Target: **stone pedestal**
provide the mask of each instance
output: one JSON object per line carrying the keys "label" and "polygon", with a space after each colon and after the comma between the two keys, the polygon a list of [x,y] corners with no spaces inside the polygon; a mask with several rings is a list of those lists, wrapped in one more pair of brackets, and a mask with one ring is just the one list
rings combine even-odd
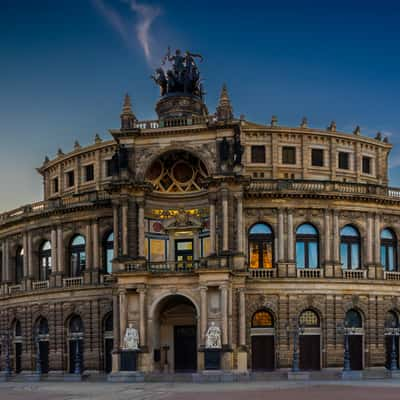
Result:
{"label": "stone pedestal", "polygon": [[361,371],[342,371],[342,376],[341,376],[343,380],[361,380],[363,376],[363,372]]}
{"label": "stone pedestal", "polygon": [[120,371],[125,372],[133,372],[137,371],[138,359],[138,351],[130,350],[122,350],[120,354]]}
{"label": "stone pedestal", "polygon": [[288,277],[297,277],[297,273],[296,266],[294,262],[289,262],[287,265],[287,273]]}
{"label": "stone pedestal", "polygon": [[221,368],[221,349],[205,349],[204,352],[204,369],[207,370],[220,370]]}
{"label": "stone pedestal", "polygon": [[247,352],[243,351],[239,351],[237,354],[237,371],[241,373],[247,372],[248,370],[247,364],[248,360],[248,356]]}
{"label": "stone pedestal", "polygon": [[289,371],[288,374],[288,380],[309,380],[310,378],[310,372],[306,371],[301,371],[297,372]]}
{"label": "stone pedestal", "polygon": [[278,262],[277,268],[278,276],[279,277],[287,277],[287,266],[286,264],[282,262]]}

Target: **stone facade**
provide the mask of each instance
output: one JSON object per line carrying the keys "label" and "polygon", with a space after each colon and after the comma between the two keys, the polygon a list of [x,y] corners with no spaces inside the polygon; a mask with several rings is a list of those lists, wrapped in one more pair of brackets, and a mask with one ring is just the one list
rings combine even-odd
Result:
{"label": "stone facade", "polygon": [[[44,200],[0,215],[1,270],[0,309],[0,330],[3,349],[9,350],[13,370],[31,371],[35,369],[37,323],[44,318],[48,323],[47,343],[49,373],[74,372],[74,341],[81,340],[80,367],[90,374],[120,370],[123,338],[127,327],[132,324],[139,333],[138,369],[144,373],[205,369],[205,332],[213,321],[221,330],[221,369],[238,372],[261,368],[254,353],[263,349],[254,337],[274,337],[266,354],[275,369],[291,368],[295,341],[299,340],[301,364],[308,344],[291,333],[299,328],[300,336],[319,336],[319,368],[341,367],[343,363],[343,323],[349,310],[358,311],[363,323],[351,333],[361,338],[362,368],[383,366],[386,361],[385,321],[390,311],[397,316],[400,282],[398,242],[400,235],[400,190],[388,187],[388,156],[392,146],[386,141],[361,136],[358,129],[352,134],[337,132],[333,122],[327,130],[310,129],[304,119],[298,128],[280,127],[275,117],[269,125],[260,125],[234,118],[227,91],[224,86],[217,114],[174,116],[163,115],[162,121],[138,121],[131,110],[129,98],[125,99],[120,129],[111,130],[112,139],[104,142],[97,137],[93,146],[81,147],[77,142],[73,151],[65,155],[60,149],[55,159],[46,161],[39,169],[44,181]],[[301,236],[297,231],[305,223],[318,232],[314,235],[316,264],[303,266],[299,260]],[[342,227],[355,227],[359,235],[350,260],[350,269],[343,268]],[[261,250],[263,259],[253,264],[251,229],[261,223],[271,229],[267,239],[257,236],[257,240],[271,250]],[[382,265],[382,233],[385,229],[393,233],[394,252],[389,265]],[[319,323],[315,326],[299,324],[300,315],[307,310],[314,311]],[[254,325],[253,316],[260,310],[267,311],[274,322],[261,326]],[[8,351],[0,351],[0,365],[5,365]],[[75,329],[71,321],[78,316],[83,326]],[[161,100],[165,111],[171,105],[167,96]],[[51,243],[47,254],[41,246]],[[76,237],[84,241],[75,245]]]}

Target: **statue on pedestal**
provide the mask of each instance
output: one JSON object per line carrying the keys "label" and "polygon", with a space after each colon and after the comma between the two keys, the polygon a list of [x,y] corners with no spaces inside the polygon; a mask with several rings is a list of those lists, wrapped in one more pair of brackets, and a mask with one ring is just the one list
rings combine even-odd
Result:
{"label": "statue on pedestal", "polygon": [[219,327],[215,325],[215,322],[211,322],[211,324],[208,329],[206,333],[206,346],[205,344],[206,349],[220,349],[222,348],[221,341],[221,331]]}
{"label": "statue on pedestal", "polygon": [[137,330],[138,329],[133,328],[133,324],[129,324],[129,326],[126,330],[123,342],[123,349],[126,350],[138,350],[139,348],[139,334]]}

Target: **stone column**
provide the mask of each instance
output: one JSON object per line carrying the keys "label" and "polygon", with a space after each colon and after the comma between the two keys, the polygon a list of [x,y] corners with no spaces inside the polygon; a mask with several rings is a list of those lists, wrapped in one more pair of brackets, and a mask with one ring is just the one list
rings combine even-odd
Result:
{"label": "stone column", "polygon": [[122,206],[122,253],[124,256],[128,255],[128,203],[124,202]]}
{"label": "stone column", "polygon": [[280,262],[284,261],[285,257],[284,252],[284,242],[285,244],[284,235],[284,218],[283,209],[279,207],[278,214],[278,261]]}
{"label": "stone column", "polygon": [[98,220],[95,220],[92,225],[93,246],[93,269],[98,270],[100,269],[100,248],[99,239],[100,241],[99,234],[100,236],[99,229],[99,225]]}
{"label": "stone column", "polygon": [[221,299],[221,313],[222,333],[222,345],[225,346],[228,344],[228,288],[226,284],[224,284],[220,286]]}
{"label": "stone column", "polygon": [[226,252],[229,250],[229,225],[228,204],[228,193],[225,189],[222,193],[222,214],[223,236],[223,251]]}
{"label": "stone column", "polygon": [[208,290],[207,286],[201,286],[200,289],[200,335],[201,337],[200,341],[200,345],[205,345],[205,335],[207,328],[207,322],[208,318],[207,311],[207,290]]}
{"label": "stone column", "polygon": [[291,210],[287,210],[287,228],[288,232],[287,233],[288,237],[287,241],[288,249],[288,261],[290,262],[294,262],[295,257],[294,256],[294,242],[293,221],[293,215]]}
{"label": "stone column", "polygon": [[209,201],[209,216],[210,236],[210,253],[211,255],[216,254],[216,223],[215,202],[215,198],[210,196]]}
{"label": "stone column", "polygon": [[243,253],[244,251],[244,246],[243,241],[244,243],[243,230],[243,204],[242,193],[238,194],[237,194],[236,198],[237,202],[237,249],[238,253]]}
{"label": "stone column", "polygon": [[239,292],[239,345],[243,347],[247,346],[246,345],[246,310],[245,293],[245,289],[240,287]]}
{"label": "stone column", "polygon": [[139,257],[145,257],[145,253],[144,249],[145,245],[145,221],[144,210],[145,200],[140,198],[137,202],[138,208],[138,253]]}
{"label": "stone column", "polygon": [[29,271],[28,270],[28,234],[29,233],[25,232],[23,234],[23,248],[24,252],[23,261],[23,277],[26,279],[28,276]]}
{"label": "stone column", "polygon": [[6,238],[2,243],[2,276],[3,282],[8,282],[9,280],[9,275],[8,256],[8,241]]}
{"label": "stone column", "polygon": [[340,263],[340,249],[339,251],[340,243],[340,239],[339,222],[339,218],[338,214],[336,210],[334,210],[333,213],[333,254],[335,263]]}
{"label": "stone column", "polygon": [[119,255],[119,208],[118,204],[113,203],[113,223],[114,243],[114,257],[118,257]]}
{"label": "stone column", "polygon": [[140,319],[139,334],[140,346],[143,347],[147,347],[147,338],[146,325],[147,321],[146,314],[146,288],[140,288],[139,290],[138,288],[139,296],[139,305]]}
{"label": "stone column", "polygon": [[62,226],[58,226],[57,229],[57,272],[61,274],[62,275],[66,273],[64,254],[64,250],[63,233]]}
{"label": "stone column", "polygon": [[118,323],[120,327],[120,334],[119,339],[121,347],[122,346],[125,333],[127,325],[127,304],[126,293],[126,289],[120,289],[119,294],[119,302],[120,318],[118,322]]}
{"label": "stone column", "polygon": [[325,208],[324,213],[324,231],[325,229],[324,238],[324,247],[325,255],[324,253],[325,263],[331,261],[331,253],[330,248],[331,244],[330,227],[330,219],[329,210]]}
{"label": "stone column", "polygon": [[373,218],[371,214],[368,214],[367,219],[367,233],[366,254],[366,260],[365,260],[367,264],[371,264],[373,261]]}
{"label": "stone column", "polygon": [[380,252],[380,241],[381,232],[380,234],[381,228],[381,220],[380,216],[377,212],[375,215],[374,226],[375,229],[374,234],[374,260],[375,264],[380,265],[381,261]]}
{"label": "stone column", "polygon": [[52,227],[51,234],[51,260],[52,266],[51,264],[52,272],[52,273],[56,273],[58,269],[57,250],[58,245],[57,242],[57,232],[55,227]]}
{"label": "stone column", "polygon": [[32,232],[28,232],[27,235],[27,252],[28,272],[28,276],[30,279],[34,279],[34,272],[33,257],[32,238]]}

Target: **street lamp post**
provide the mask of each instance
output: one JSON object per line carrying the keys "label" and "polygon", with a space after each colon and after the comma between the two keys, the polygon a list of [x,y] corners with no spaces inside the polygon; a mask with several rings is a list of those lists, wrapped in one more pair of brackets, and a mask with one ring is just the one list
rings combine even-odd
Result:
{"label": "street lamp post", "polygon": [[81,374],[81,355],[79,349],[79,339],[76,339],[75,344],[75,359],[74,370],[74,374],[79,375]]}
{"label": "street lamp post", "polygon": [[385,327],[386,332],[386,336],[387,335],[391,337],[391,342],[390,361],[389,368],[392,372],[398,370],[397,361],[396,339],[399,335],[400,331],[396,321],[392,320],[393,321],[387,321],[387,323]]}
{"label": "street lamp post", "polygon": [[288,324],[286,328],[289,335],[291,330],[293,334],[293,355],[292,372],[298,372],[300,371],[299,362],[299,352],[298,345],[299,335],[301,335],[304,331],[304,327],[300,324],[298,322],[297,318],[292,319],[292,327]]}
{"label": "street lamp post", "polygon": [[353,329],[348,326],[346,322],[345,321],[344,325],[340,324],[337,325],[337,329],[338,333],[340,333],[344,335],[344,354],[343,371],[346,372],[351,371],[350,353],[349,346],[349,336],[353,331],[351,330]]}

